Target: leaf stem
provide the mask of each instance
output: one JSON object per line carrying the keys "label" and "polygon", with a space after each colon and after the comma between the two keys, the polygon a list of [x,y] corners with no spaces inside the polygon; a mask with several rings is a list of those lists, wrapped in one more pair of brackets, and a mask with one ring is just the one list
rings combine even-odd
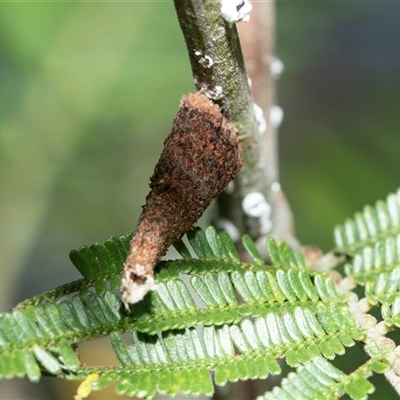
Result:
{"label": "leaf stem", "polygon": [[[400,377],[396,371],[394,366],[399,362],[395,359],[398,358],[396,346],[393,340],[385,336],[386,334],[391,328],[386,326],[383,322],[376,324],[376,319],[360,307],[362,301],[358,301],[358,297],[353,293],[350,292],[348,304],[350,310],[360,330],[361,329],[365,329],[366,333],[365,343],[368,339],[372,339],[380,349],[382,354],[389,353],[385,359],[390,367],[384,374],[385,378],[391,385],[396,392],[400,395]],[[362,345],[363,349],[369,357],[373,358],[373,356],[366,345]]]}

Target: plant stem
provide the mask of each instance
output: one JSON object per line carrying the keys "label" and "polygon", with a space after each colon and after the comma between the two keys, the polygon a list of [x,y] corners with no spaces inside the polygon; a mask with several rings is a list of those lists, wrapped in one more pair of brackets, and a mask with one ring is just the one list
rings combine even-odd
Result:
{"label": "plant stem", "polygon": [[254,101],[262,110],[266,124],[266,129],[262,136],[261,146],[266,159],[264,172],[267,190],[267,199],[271,207],[272,234],[277,238],[286,240],[291,245],[297,248],[298,244],[293,235],[293,217],[289,205],[281,189],[279,181],[278,150],[278,143],[277,132],[280,124],[279,113],[283,111],[276,105],[276,81],[283,70],[283,65],[275,55],[275,1],[253,2],[250,22],[239,24],[239,34],[248,75],[252,81],[251,90]]}
{"label": "plant stem", "polygon": [[[396,364],[398,364],[398,350],[394,341],[386,336],[386,334],[391,328],[385,326],[384,322],[376,323],[376,319],[365,311],[361,309],[360,304],[363,301],[359,301],[357,296],[350,291],[349,296],[348,306],[359,328],[366,330],[366,338],[364,342],[368,339],[372,339],[381,350],[384,355],[385,352],[389,353],[386,360],[390,367],[384,374],[385,377],[392,386],[395,391],[400,395],[400,377],[395,369]],[[369,357],[373,358],[369,351],[368,346],[363,345],[363,349]]]}
{"label": "plant stem", "polygon": [[[186,44],[196,87],[219,105],[224,116],[232,122],[239,132],[242,144],[244,163],[232,186],[218,197],[217,208],[216,227],[228,230],[236,241],[245,232],[256,240],[276,230],[274,224],[280,216],[276,213],[283,197],[277,182],[277,153],[276,139],[272,130],[263,131],[255,117],[253,100],[251,94],[236,26],[224,20],[220,11],[220,3],[214,0],[174,0],[175,6]],[[269,100],[260,102],[268,113],[272,103],[272,82],[262,90],[264,83],[256,78],[255,85],[260,88],[255,94],[267,91]],[[266,75],[270,82],[269,61],[256,76]],[[265,33],[257,32],[261,44]],[[245,206],[244,199],[250,200],[250,205]]]}
{"label": "plant stem", "polygon": [[219,104],[225,117],[233,122],[239,130],[242,136],[254,134],[256,128],[254,116],[252,109],[252,102],[236,27],[232,26],[221,17],[219,3],[214,0],[175,0],[175,5],[180,25],[183,33],[190,59],[194,80],[197,88],[203,91],[210,98]]}

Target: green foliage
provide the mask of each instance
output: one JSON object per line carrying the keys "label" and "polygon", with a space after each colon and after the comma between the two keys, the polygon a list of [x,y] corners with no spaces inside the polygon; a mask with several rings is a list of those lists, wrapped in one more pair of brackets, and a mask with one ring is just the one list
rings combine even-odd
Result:
{"label": "green foliage", "polygon": [[351,255],[359,254],[364,248],[373,246],[378,242],[383,242],[389,238],[395,238],[400,232],[400,188],[396,194],[390,194],[387,198],[386,202],[378,201],[374,207],[370,206],[366,206],[363,211],[355,214],[353,219],[347,219],[344,224],[336,227],[334,233],[336,246],[339,251]]}
{"label": "green foliage", "polygon": [[352,374],[347,375],[335,367],[325,359],[317,356],[312,360],[299,367],[296,372],[283,379],[281,385],[276,387],[271,391],[257,398],[257,400],[300,400],[315,399],[334,400],[346,393],[353,399],[365,399],[369,393],[374,392],[374,387],[366,378],[370,376],[374,370],[379,369],[382,363],[378,361],[374,360],[369,361]]}
{"label": "green foliage", "polygon": [[[154,273],[158,288],[138,303],[125,309],[118,292],[123,265],[132,235],[114,236],[102,244],[92,244],[71,252],[71,260],[83,277],[79,280],[20,303],[12,312],[0,314],[0,378],[7,379],[26,376],[35,383],[42,375],[61,376],[73,380],[84,380],[77,394],[84,398],[93,390],[99,390],[115,382],[117,393],[151,399],[158,392],[172,396],[179,392],[188,395],[213,394],[213,384],[222,385],[240,380],[264,378],[281,373],[282,360],[297,371],[291,373],[276,387],[258,399],[332,399],[347,394],[353,399],[365,399],[374,389],[367,379],[373,372],[382,373],[388,369],[387,353],[358,326],[348,305],[349,295],[335,284],[328,271],[315,271],[307,266],[301,252],[292,250],[287,244],[269,238],[266,244],[271,264],[266,265],[253,241],[247,235],[241,240],[251,262],[242,262],[229,235],[210,227],[204,230],[197,228],[187,233],[188,244],[181,240],[174,245],[183,258],[172,261],[160,261]],[[390,195],[386,204],[378,202],[375,208],[367,207],[364,212],[335,230],[337,250],[348,256],[345,273],[358,284],[365,286],[365,294],[370,305],[382,304],[382,314],[387,326],[400,326],[399,264],[400,238],[397,221],[390,221],[400,207],[396,195]],[[78,349],[79,342],[106,335],[120,363],[118,367],[93,367],[81,364]],[[342,372],[328,362],[344,352],[356,342],[365,343],[371,359],[350,374]],[[121,333],[128,333],[129,341],[123,340]]]}
{"label": "green foliage", "polygon": [[365,286],[365,296],[371,307],[381,304],[381,312],[383,319],[388,326],[400,327],[400,193],[399,189],[396,194],[391,194],[387,197],[386,202],[378,201],[374,207],[366,206],[363,213],[356,213],[353,219],[349,219],[341,226],[335,228],[335,240],[338,249],[352,256],[351,260],[345,266],[345,273],[360,285]]}

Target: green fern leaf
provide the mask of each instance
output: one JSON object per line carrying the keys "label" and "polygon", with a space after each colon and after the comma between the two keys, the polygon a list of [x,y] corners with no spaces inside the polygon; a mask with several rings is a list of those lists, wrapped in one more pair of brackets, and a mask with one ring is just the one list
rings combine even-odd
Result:
{"label": "green fern leaf", "polygon": [[374,207],[370,206],[366,206],[362,213],[356,213],[353,219],[347,219],[343,225],[339,225],[335,228],[334,235],[337,250],[350,255],[354,255],[358,253],[364,248],[370,246],[374,246],[376,242],[380,242],[390,237],[396,237],[400,232],[400,188],[395,194],[391,194],[387,197],[386,202],[378,201]]}
{"label": "green fern leaf", "polygon": [[[195,259],[191,258],[191,252],[181,239],[175,245],[182,256],[182,260],[168,261],[161,261],[156,268],[158,282],[168,280],[172,277],[178,277],[180,273],[189,274],[206,274],[211,272],[224,271],[228,273],[235,271],[242,271],[244,267],[252,271],[264,270],[264,263],[254,243],[250,237],[244,235],[243,242],[251,257],[256,261],[252,264],[247,264],[240,262],[234,243],[226,232],[217,233],[213,227],[209,227],[204,231],[198,227],[188,232],[187,236],[192,250],[199,258]],[[94,287],[98,295],[109,290],[119,290],[123,263],[129,250],[129,243],[132,237],[131,233],[126,235],[112,236],[102,244],[96,243],[82,247],[78,250],[71,251],[70,258],[73,264],[83,276],[83,279],[65,285],[27,300],[17,306],[19,309],[52,301],[78,291],[84,291],[89,287]],[[301,252],[294,251],[284,242],[277,243],[271,237],[267,242],[267,247],[272,259],[274,270],[280,269],[287,270],[293,269],[298,270],[306,268]],[[280,291],[276,286],[275,291],[278,296]]]}
{"label": "green fern leaf", "polygon": [[377,242],[374,247],[367,247],[358,253],[351,262],[345,265],[345,273],[355,279],[358,284],[365,285],[365,294],[369,303],[374,305],[382,303],[381,313],[387,325],[400,327],[400,245],[400,234],[395,237],[390,237],[383,241]]}
{"label": "green fern leaf", "polygon": [[[209,372],[214,371],[216,383],[220,385],[241,379],[265,378],[269,373],[280,373],[276,358],[285,358],[290,365],[297,365],[301,362],[306,362],[316,355],[311,345],[317,343],[322,354],[331,358],[336,354],[342,354],[344,350],[341,340],[342,335],[341,331],[350,332],[356,328],[353,320],[348,323],[349,317],[341,307],[331,308],[320,305],[316,310],[316,316],[309,313],[307,317],[300,307],[292,311],[280,309],[270,313],[264,318],[257,318],[253,321],[245,317],[239,324],[203,327],[201,334],[194,328],[164,332],[162,336],[132,332],[132,346],[127,347],[118,334],[114,332],[110,336],[113,347],[125,371],[130,367],[136,371],[143,370],[150,374],[154,374],[154,387],[145,389],[136,383],[136,376],[133,383],[128,383],[128,375],[123,374],[117,384],[120,388],[118,393],[123,392],[121,386],[130,388],[130,393],[135,395],[144,390],[152,394],[155,390],[172,395],[176,393],[176,380],[173,386],[168,377],[175,372],[181,379],[186,373],[188,377],[205,364]],[[179,383],[179,391],[188,394],[199,393],[199,388],[195,384],[193,393],[190,385],[184,382],[193,382],[193,377]],[[324,319],[323,327],[318,318]],[[307,349],[306,343],[310,343],[310,350]],[[344,318],[337,317],[342,314]],[[210,393],[202,390],[202,393]]]}
{"label": "green fern leaf", "polygon": [[[354,322],[350,317],[342,295],[336,294],[323,300],[315,297],[317,288],[313,293],[314,302],[303,296],[301,303],[297,298],[290,301],[278,302],[272,296],[267,303],[246,303],[239,305],[237,301],[228,304],[227,300],[233,300],[234,279],[224,272],[199,276],[206,288],[214,288],[221,282],[229,282],[231,290],[227,296],[220,287],[219,295],[208,293],[210,309],[200,310],[193,307],[194,302],[188,301],[189,291],[183,293],[184,282],[174,279],[162,283],[164,290],[155,292],[145,300],[132,308],[137,311],[131,316],[125,314],[120,299],[109,291],[101,295],[88,291],[57,303],[27,308],[24,312],[19,310],[14,312],[36,343],[33,355],[41,367],[49,373],[59,374],[61,369],[72,372],[81,379],[92,370],[77,370],[79,364],[70,345],[91,337],[104,334],[113,329],[121,332],[134,329],[148,330],[150,318],[158,332],[162,330],[164,317],[166,331],[160,340],[158,335],[148,335],[132,330],[132,347],[126,347],[115,332],[110,334],[111,342],[122,365],[119,370],[106,371],[104,379],[99,387],[103,387],[106,381],[118,380],[117,393],[147,393],[147,398],[157,390],[172,395],[178,390],[183,393],[210,393],[211,383],[205,380],[203,372],[214,371],[218,383],[222,384],[227,380],[264,378],[268,373],[279,373],[279,368],[276,359],[285,357],[291,366],[307,361],[320,352],[329,358],[342,353],[341,338],[345,333],[355,340],[360,339],[357,335]],[[4,314],[0,329],[0,335],[13,343],[3,343],[1,357],[11,351],[20,354],[20,348],[29,349],[30,341],[21,337],[11,314]],[[229,326],[224,324],[225,317],[221,319],[221,301],[223,306],[235,310],[235,324]],[[257,273],[246,279],[247,271],[242,273],[240,282],[248,291],[257,281]],[[25,375],[37,380],[34,369],[29,373],[19,367],[20,361],[13,368],[15,376]],[[152,295],[163,303],[163,308],[147,308],[151,303]],[[191,385],[198,377],[192,374],[202,368],[202,386]],[[181,378],[187,376],[179,385],[166,383],[176,381],[167,377],[175,374]],[[192,319],[178,315],[191,306]],[[169,330],[174,316],[173,325],[183,325],[184,331]],[[187,326],[203,326],[203,336],[198,336],[196,330]],[[136,382],[143,373],[147,373],[146,384]],[[135,372],[129,380],[126,371],[134,367]],[[248,314],[255,317],[254,321],[240,316]],[[160,370],[159,363],[166,365]],[[62,366],[57,358],[64,360]],[[353,341],[342,344],[353,345]],[[321,282],[330,281],[324,278]]]}
{"label": "green fern leaf", "polygon": [[351,263],[348,263],[345,267],[346,274],[353,277],[359,284],[363,285],[370,281],[376,281],[379,275],[384,272],[392,272],[400,263],[400,235],[393,237],[389,237],[377,243],[371,247],[364,247],[354,258]]}
{"label": "green fern leaf", "polygon": [[297,269],[306,269],[305,261],[301,252],[293,250],[288,244],[283,241],[278,242],[272,237],[267,238],[267,247],[268,253],[274,267],[286,269],[290,268]]}
{"label": "green fern leaf", "polygon": [[47,303],[43,306],[29,306],[22,310],[15,310],[11,313],[0,313],[0,359],[4,360],[0,365],[0,377],[26,376],[33,381],[38,381],[43,370],[52,375],[59,375],[61,371],[76,372],[81,364],[72,346],[88,338],[104,335],[117,328],[123,330],[130,318],[123,319],[122,305],[120,299],[113,293],[107,292],[101,296],[89,291],[81,295],[76,294],[72,298],[63,300],[57,303]]}
{"label": "green fern leaf", "polygon": [[271,391],[257,398],[257,400],[315,400],[336,399],[340,397],[344,394],[348,394],[352,399],[357,400],[365,399],[368,395],[374,391],[374,387],[366,378],[370,376],[375,368],[375,360],[371,360],[350,375],[347,375],[335,367],[322,357],[315,357],[314,359],[299,367],[295,373],[290,373],[287,377],[283,379],[281,385],[276,387]]}
{"label": "green fern leaf", "polygon": [[129,243],[132,237],[132,233],[120,236],[112,236],[102,244],[95,243],[88,246],[82,246],[79,251],[75,250],[71,251],[70,256],[71,261],[81,274],[86,278],[87,282],[93,282],[100,278],[106,279],[111,277],[113,274],[122,272],[124,262],[127,256],[129,249]]}
{"label": "green fern leaf", "polygon": [[[172,396],[178,393],[196,395],[203,393],[210,395],[213,389],[210,373],[214,374],[215,383],[222,385],[229,381],[264,378],[269,374],[281,373],[277,359],[285,359],[290,366],[296,367],[321,356],[331,359],[365,336],[358,328],[348,308],[346,294],[337,289],[327,273],[317,273],[307,270],[302,256],[283,243],[268,239],[267,245],[273,266],[263,264],[254,244],[248,236],[244,238],[245,246],[254,260],[253,264],[240,262],[229,237],[225,233],[217,234],[214,228],[194,229],[188,236],[189,246],[180,241],[177,246],[183,256],[182,260],[160,262],[155,271],[157,289],[126,310],[119,296],[113,290],[129,245],[129,236],[113,237],[103,244],[85,246],[70,256],[85,277],[79,282],[36,297],[31,303],[25,302],[11,313],[0,314],[0,376],[4,378],[25,376],[36,382],[42,374],[63,375],[69,379],[84,379],[84,389],[100,389],[116,381],[116,393],[152,398],[158,391]],[[74,351],[74,346],[87,339],[108,335],[121,367],[95,369],[81,365]],[[119,335],[130,331],[131,344],[127,346]],[[198,258],[188,258],[193,251]]]}
{"label": "green fern leaf", "polygon": [[382,315],[384,319],[386,324],[389,326],[393,326],[400,327],[400,294],[398,294],[393,300],[390,304],[383,304],[381,309]]}

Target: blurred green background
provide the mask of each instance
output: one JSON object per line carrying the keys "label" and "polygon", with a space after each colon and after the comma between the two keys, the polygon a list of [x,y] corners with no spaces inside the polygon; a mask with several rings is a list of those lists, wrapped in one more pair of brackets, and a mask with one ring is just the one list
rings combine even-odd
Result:
{"label": "blurred green background", "polygon": [[[94,241],[103,241],[111,234],[120,234],[134,229],[148,186],[148,181],[170,127],[182,95],[194,90],[185,48],[171,1],[89,2],[0,2],[0,311],[7,311],[18,301],[80,277],[68,260],[69,250]],[[293,209],[298,237],[304,243],[317,245],[327,252],[333,245],[332,228],[365,205],[385,196],[399,187],[400,69],[400,4],[395,2],[314,2],[277,0],[277,54],[286,67],[278,84],[278,101],[286,116],[279,132],[281,182]],[[38,385],[7,382],[1,388],[0,399],[66,399],[72,396],[66,387],[55,389],[49,379]],[[397,398],[394,394],[379,392],[370,398],[380,399]]]}

